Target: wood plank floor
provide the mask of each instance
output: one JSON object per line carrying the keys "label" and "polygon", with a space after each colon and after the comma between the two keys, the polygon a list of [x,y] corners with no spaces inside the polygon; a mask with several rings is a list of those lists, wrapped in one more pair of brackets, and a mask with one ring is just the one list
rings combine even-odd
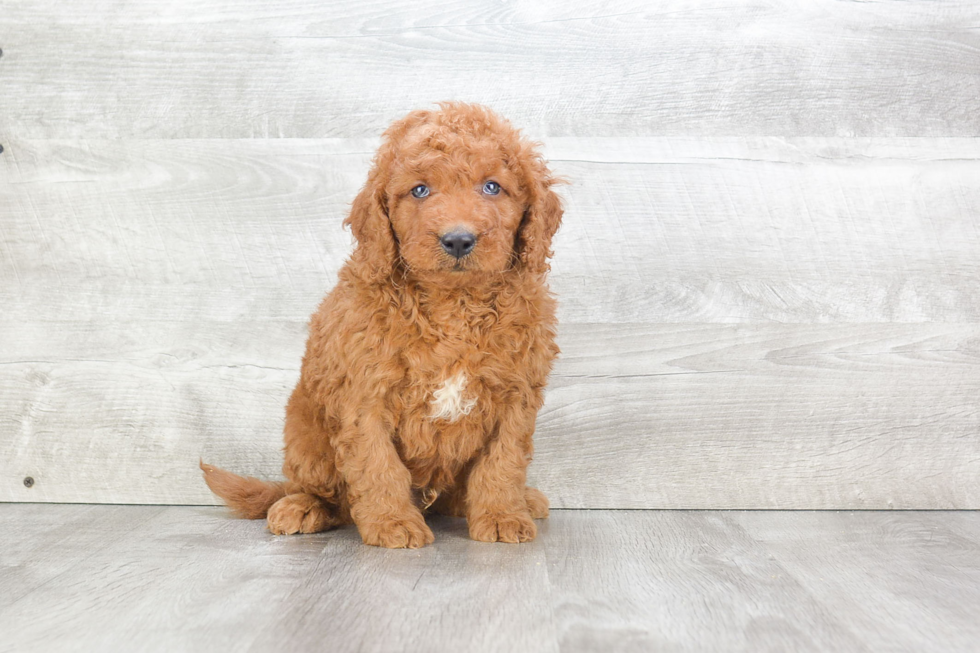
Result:
{"label": "wood plank floor", "polygon": [[260,522],[233,520],[217,507],[180,507],[0,504],[0,651],[126,650],[131,651],[390,651],[764,651],[872,651],[976,651],[980,629],[980,512],[788,512],[556,511],[529,545],[492,545],[469,541],[462,520],[432,518],[437,543],[419,551],[389,551],[363,546],[353,527],[311,536],[273,537]]}

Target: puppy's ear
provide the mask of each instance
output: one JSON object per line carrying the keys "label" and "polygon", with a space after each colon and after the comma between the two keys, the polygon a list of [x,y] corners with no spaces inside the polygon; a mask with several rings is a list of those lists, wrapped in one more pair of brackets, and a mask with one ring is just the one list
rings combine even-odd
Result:
{"label": "puppy's ear", "polygon": [[349,215],[344,222],[345,227],[349,225],[358,244],[351,258],[356,271],[365,281],[380,282],[388,278],[391,274],[397,252],[394,235],[387,211],[385,195],[377,168],[370,173],[368,182],[355,198]]}
{"label": "puppy's ear", "polygon": [[545,273],[550,269],[548,258],[552,257],[551,241],[560,226],[563,213],[560,197],[555,193],[552,187],[563,180],[553,178],[541,162],[536,162],[540,173],[533,176],[528,191],[530,201],[518,230],[516,241],[516,250],[521,265],[527,270],[534,273]]}
{"label": "puppy's ear", "polygon": [[425,122],[432,112],[419,110],[412,112],[392,124],[382,135],[382,142],[376,154],[367,182],[353,202],[351,211],[343,225],[350,226],[358,244],[351,258],[356,274],[366,281],[374,283],[382,282],[391,276],[398,252],[398,245],[388,212],[388,200],[386,189],[391,169],[397,157],[397,147],[411,129]]}

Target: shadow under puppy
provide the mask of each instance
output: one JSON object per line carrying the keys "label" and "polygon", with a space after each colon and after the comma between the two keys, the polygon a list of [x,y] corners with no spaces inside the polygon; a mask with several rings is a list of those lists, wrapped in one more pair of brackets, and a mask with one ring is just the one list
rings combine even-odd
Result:
{"label": "shadow under puppy", "polygon": [[445,103],[437,110],[412,112],[385,131],[366,184],[354,201],[347,219],[358,245],[339,273],[338,283],[312,315],[300,379],[286,406],[284,482],[273,483],[247,478],[201,463],[207,485],[241,517],[266,518],[273,534],[311,533],[354,522],[366,544],[395,548],[424,546],[435,539],[422,516],[425,509],[467,518],[470,537],[478,541],[523,542],[536,537],[535,519],[548,516],[548,499],[538,490],[525,486],[536,416],[543,401],[543,388],[559,350],[555,343],[555,302],[546,285],[551,239],[561,223],[562,207],[552,188],[556,182],[537,149],[506,121],[480,105]]}

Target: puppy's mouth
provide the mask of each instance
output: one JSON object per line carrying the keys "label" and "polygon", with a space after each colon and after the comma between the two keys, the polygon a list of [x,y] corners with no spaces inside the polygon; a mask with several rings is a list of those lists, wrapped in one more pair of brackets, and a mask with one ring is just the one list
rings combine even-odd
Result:
{"label": "puppy's mouth", "polygon": [[454,276],[463,276],[477,269],[473,266],[458,262],[451,265],[442,267],[440,270]]}
{"label": "puppy's mouth", "polygon": [[437,268],[442,271],[457,274],[475,271],[480,268],[475,256],[471,254],[458,258],[448,255],[442,251],[438,257],[439,261]]}

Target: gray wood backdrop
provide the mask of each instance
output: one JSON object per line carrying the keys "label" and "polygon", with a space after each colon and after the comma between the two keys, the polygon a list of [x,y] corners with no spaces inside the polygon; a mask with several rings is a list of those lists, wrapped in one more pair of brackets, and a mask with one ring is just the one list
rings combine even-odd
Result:
{"label": "gray wood backdrop", "polygon": [[551,279],[561,301],[561,357],[541,416],[532,479],[562,508],[980,508],[980,2],[767,0],[716,2],[432,2],[212,0],[61,2],[0,0],[0,460],[0,501],[213,503],[196,467],[198,457],[249,474],[278,475],[283,407],[298,374],[307,318],[333,280],[352,243],[340,224],[385,125],[411,109],[453,98],[487,103],[543,142],[554,169],[571,180]]}

